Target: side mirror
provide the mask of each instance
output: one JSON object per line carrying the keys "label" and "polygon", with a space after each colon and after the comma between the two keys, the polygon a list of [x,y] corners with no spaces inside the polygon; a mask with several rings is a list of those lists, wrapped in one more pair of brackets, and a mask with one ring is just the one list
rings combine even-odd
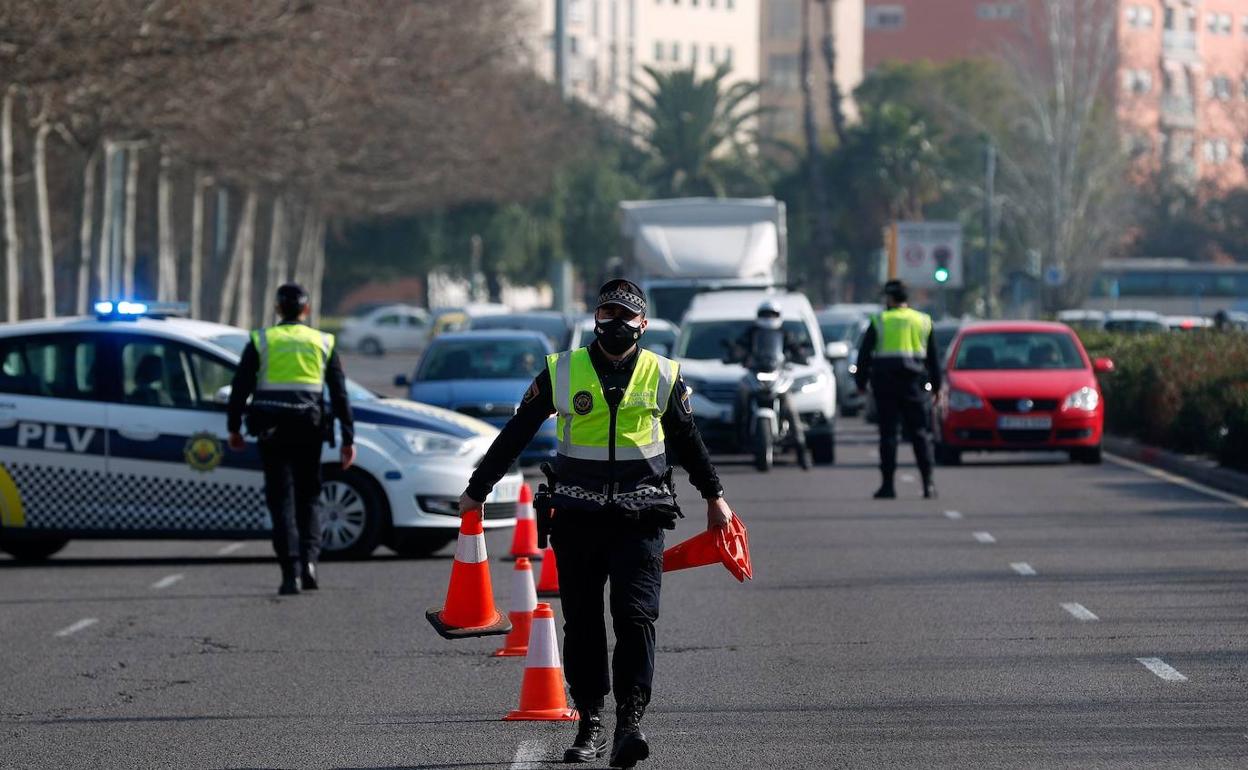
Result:
{"label": "side mirror", "polygon": [[850,347],[848,343],[843,341],[834,341],[826,344],[825,351],[825,357],[832,361],[847,359],[850,354]]}
{"label": "side mirror", "polygon": [[1098,358],[1093,361],[1093,371],[1099,374],[1110,373],[1115,372],[1115,365],[1112,359],[1104,357]]}
{"label": "side mirror", "polygon": [[215,403],[224,405],[228,405],[232,392],[232,387],[229,385],[225,385],[218,389],[215,394],[214,399]]}
{"label": "side mirror", "polygon": [[396,388],[405,388],[410,387],[411,383],[409,377],[405,374],[399,374],[394,377],[393,383]]}

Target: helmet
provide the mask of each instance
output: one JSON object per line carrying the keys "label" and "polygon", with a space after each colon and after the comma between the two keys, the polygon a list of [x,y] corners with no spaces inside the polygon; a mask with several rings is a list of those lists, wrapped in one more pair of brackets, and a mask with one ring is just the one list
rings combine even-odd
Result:
{"label": "helmet", "polygon": [[757,325],[762,328],[773,329],[779,329],[782,325],[781,313],[779,307],[769,299],[759,305],[757,312]]}

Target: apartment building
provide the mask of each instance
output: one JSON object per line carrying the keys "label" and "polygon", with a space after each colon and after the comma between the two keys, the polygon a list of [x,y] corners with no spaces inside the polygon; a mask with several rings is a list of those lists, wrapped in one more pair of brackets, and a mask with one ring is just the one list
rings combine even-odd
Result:
{"label": "apartment building", "polygon": [[[1159,168],[1163,163],[1189,182],[1204,181],[1225,188],[1248,183],[1248,23],[1248,3],[1243,0],[1117,0],[1116,22],[1119,68],[1114,94],[1128,143],[1143,168]],[[868,70],[888,60],[947,60],[961,57],[998,55],[1013,46],[1029,44],[1028,19],[1040,0],[867,0],[864,24],[865,60]]]}
{"label": "apartment building", "polygon": [[827,70],[821,48],[824,34],[824,11],[829,11],[835,56],[835,78],[842,97],[842,109],[851,121],[857,116],[852,95],[862,80],[864,65],[863,31],[864,21],[864,0],[809,0],[808,6],[811,17],[804,28],[802,19],[803,0],[761,0],[761,101],[768,109],[762,120],[763,133],[772,137],[800,142],[803,135],[803,99],[801,89],[800,55],[803,35],[809,35],[814,113],[820,133],[828,132],[831,124]]}
{"label": "apartment building", "polygon": [[[566,8],[566,69],[569,94],[629,125],[633,121],[629,97],[635,81],[646,81],[644,66],[665,69],[693,67],[700,76],[707,76],[723,63],[731,68],[727,83],[760,80],[760,0],[563,0]],[[550,79],[555,75],[555,17],[557,0],[526,0],[532,6],[537,41],[534,66]]]}

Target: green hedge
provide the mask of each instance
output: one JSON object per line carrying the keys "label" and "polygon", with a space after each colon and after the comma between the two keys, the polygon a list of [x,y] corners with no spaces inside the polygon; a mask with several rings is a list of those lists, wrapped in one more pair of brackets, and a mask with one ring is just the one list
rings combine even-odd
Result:
{"label": "green hedge", "polygon": [[1223,465],[1248,471],[1248,334],[1205,331],[1150,335],[1120,335],[1086,332],[1080,334],[1091,357],[1112,357],[1117,370],[1101,377],[1106,403],[1106,427],[1111,433],[1138,438],[1147,443],[1179,452],[1216,456]]}

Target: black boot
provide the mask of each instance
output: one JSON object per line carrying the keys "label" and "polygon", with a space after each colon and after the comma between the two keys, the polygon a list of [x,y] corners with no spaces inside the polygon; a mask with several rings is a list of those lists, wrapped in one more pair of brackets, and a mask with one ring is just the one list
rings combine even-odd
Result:
{"label": "black boot", "polygon": [[294,595],[300,593],[300,583],[294,563],[283,563],[281,567],[282,575],[282,580],[278,592],[279,595]]}
{"label": "black boot", "polygon": [[892,499],[896,498],[896,493],[893,478],[891,474],[886,474],[879,489],[874,493],[874,499]]}
{"label": "black boot", "polygon": [[601,708],[582,708],[578,705],[577,709],[580,715],[580,719],[576,737],[572,746],[565,751],[564,758],[564,763],[587,763],[602,757],[606,753],[607,741],[601,717]]}
{"label": "black boot", "polygon": [[935,499],[938,497],[936,488],[933,479],[929,477],[923,480],[923,497],[926,499]]}
{"label": "black boot", "polygon": [[649,756],[649,747],[644,734],[640,731],[640,722],[649,699],[647,694],[641,688],[635,688],[617,704],[614,737],[609,766],[619,768],[630,768]]}
{"label": "black boot", "polygon": [[310,591],[319,589],[316,564],[313,562],[305,562],[302,564],[301,577],[301,586],[303,590]]}

